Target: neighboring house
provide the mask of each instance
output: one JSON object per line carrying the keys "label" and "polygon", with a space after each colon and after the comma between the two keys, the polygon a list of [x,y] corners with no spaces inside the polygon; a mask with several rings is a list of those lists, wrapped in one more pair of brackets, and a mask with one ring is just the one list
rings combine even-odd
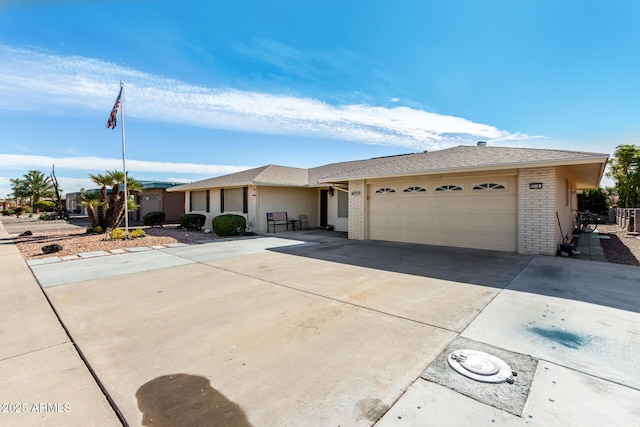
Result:
{"label": "neighboring house", "polygon": [[181,215],[184,214],[184,196],[180,193],[168,193],[167,189],[180,185],[179,183],[171,182],[137,180],[143,187],[143,191],[139,193],[135,192],[135,201],[140,207],[135,213],[134,219],[141,220],[147,212],[160,211],[165,212],[165,222],[179,222]]}
{"label": "neighboring house", "polygon": [[212,218],[222,213],[237,213],[245,216],[253,231],[267,232],[267,212],[286,211],[291,219],[306,214],[312,227],[333,225],[335,230],[348,232],[349,238],[359,240],[370,239],[508,251],[529,254],[556,255],[557,244],[572,233],[578,190],[598,188],[609,155],[574,151],[484,146],[460,146],[433,152],[416,153],[331,164],[309,169],[270,165],[170,188],[167,192],[185,192],[185,212],[205,213],[209,225]]}
{"label": "neighboring house", "polygon": [[[142,192],[132,192],[135,203],[141,206],[136,210],[129,213],[129,220],[141,220],[146,213],[154,211],[160,211],[165,212],[166,216],[165,222],[179,222],[182,214],[184,214],[184,195],[180,193],[167,193],[166,189],[180,185],[180,183],[160,181],[155,181],[137,180],[143,187]],[[69,213],[87,214],[86,208],[80,205],[82,204],[76,200],[82,196],[82,192],[76,192],[72,193],[67,193],[65,203]],[[87,192],[99,192],[100,190],[96,188],[87,190]],[[107,189],[110,195],[111,190]]]}
{"label": "neighboring house", "polygon": [[75,214],[82,214],[86,215],[86,208],[82,208],[81,204],[76,200],[82,196],[82,192],[73,192],[71,193],[65,193],[65,204],[67,212]]}

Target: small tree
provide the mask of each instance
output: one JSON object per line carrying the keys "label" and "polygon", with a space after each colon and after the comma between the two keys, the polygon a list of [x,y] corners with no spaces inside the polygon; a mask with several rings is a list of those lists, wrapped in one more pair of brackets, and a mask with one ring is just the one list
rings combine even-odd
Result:
{"label": "small tree", "polygon": [[607,214],[608,210],[608,196],[602,188],[592,190],[585,190],[582,194],[578,195],[578,209],[581,211],[587,211],[601,215]]}
{"label": "small tree", "polygon": [[[124,194],[124,173],[116,170],[109,171],[104,175],[89,175],[93,181],[101,186],[97,200],[92,198],[86,205],[89,218],[93,227],[99,226],[106,230],[118,227],[124,218],[125,214],[125,202],[129,210],[133,210],[138,207],[128,196],[131,191],[142,191],[142,185],[134,179],[127,176],[127,194]],[[89,213],[89,205],[91,205],[93,210],[93,222]]]}
{"label": "small tree", "polygon": [[636,207],[640,206],[640,147],[633,145],[628,144],[618,146],[613,156],[609,162],[609,171],[605,174],[615,181],[615,188],[619,196],[619,203],[621,207]]}
{"label": "small tree", "polygon": [[46,177],[42,171],[31,170],[21,178],[11,179],[12,189],[14,196],[19,199],[28,198],[29,200],[29,205],[33,208],[35,202],[37,202],[42,198],[53,198],[55,195],[55,191],[53,183],[50,177]]}
{"label": "small tree", "polygon": [[81,204],[81,206],[87,209],[87,215],[92,227],[96,227],[98,224],[95,213],[98,206],[102,203],[99,192],[87,192],[83,189],[81,192],[81,196],[77,197],[75,200]]}

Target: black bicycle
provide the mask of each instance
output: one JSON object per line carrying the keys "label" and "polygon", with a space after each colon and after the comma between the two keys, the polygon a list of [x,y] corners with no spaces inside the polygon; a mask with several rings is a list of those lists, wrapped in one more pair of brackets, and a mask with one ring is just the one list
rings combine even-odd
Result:
{"label": "black bicycle", "polygon": [[596,230],[597,226],[600,221],[599,216],[595,214],[588,211],[576,211],[576,231],[579,233],[590,233]]}

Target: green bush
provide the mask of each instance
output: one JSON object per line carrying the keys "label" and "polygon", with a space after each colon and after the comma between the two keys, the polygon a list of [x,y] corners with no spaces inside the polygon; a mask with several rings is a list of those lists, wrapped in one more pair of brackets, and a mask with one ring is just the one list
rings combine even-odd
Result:
{"label": "green bush", "polygon": [[138,238],[145,237],[145,235],[146,235],[144,230],[140,228],[137,228],[130,233],[130,236],[133,238]]}
{"label": "green bush", "polygon": [[232,236],[240,234],[244,236],[246,229],[246,220],[244,216],[231,214],[225,214],[214,217],[212,221],[213,232],[219,236]]}
{"label": "green bush", "polygon": [[30,213],[31,211],[31,209],[25,206],[19,206],[14,209],[14,213],[18,216],[24,213]]}
{"label": "green bush", "polygon": [[204,225],[206,220],[206,216],[201,214],[182,214],[180,221],[182,227],[188,230],[200,230]]}
{"label": "green bush", "polygon": [[7,216],[15,214],[15,211],[12,209],[5,209],[7,210],[3,210],[2,213],[3,216]]}
{"label": "green bush", "polygon": [[150,226],[152,227],[156,225],[162,227],[165,221],[166,215],[164,212],[158,211],[149,212],[143,216],[143,224],[146,226]]}
{"label": "green bush", "polygon": [[36,202],[35,201],[34,206],[33,206],[35,210],[45,212],[50,212],[54,211],[55,207],[55,203],[53,201],[45,200],[40,200]]}
{"label": "green bush", "polygon": [[100,226],[97,226],[92,229],[92,231],[93,233],[100,234],[104,233],[104,229]]}

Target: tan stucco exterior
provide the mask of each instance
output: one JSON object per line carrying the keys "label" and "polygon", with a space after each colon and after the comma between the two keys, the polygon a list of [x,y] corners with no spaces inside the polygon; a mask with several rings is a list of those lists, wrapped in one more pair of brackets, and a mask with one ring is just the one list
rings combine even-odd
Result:
{"label": "tan stucco exterior", "polygon": [[[190,212],[189,192],[208,190],[210,195],[209,211],[205,213],[209,227],[212,218],[220,213],[220,188],[249,188],[246,212],[231,212],[244,215],[252,226],[250,231],[267,232],[266,213],[284,211],[292,218],[307,214],[311,228],[325,224],[322,208],[326,206],[326,224],[333,226],[335,230],[348,232],[349,238],[358,240],[375,239],[501,250],[529,254],[555,255],[559,244],[569,239],[574,226],[574,210],[577,205],[577,192],[589,188],[596,188],[603,175],[608,156],[604,154],[557,150],[477,146],[459,146],[434,152],[415,153],[331,164],[308,169],[269,165],[189,184],[169,191],[185,191],[185,211]],[[386,185],[397,188],[395,196],[386,198],[376,191]],[[409,189],[425,187],[419,191]],[[203,206],[200,194],[199,206]]]}

